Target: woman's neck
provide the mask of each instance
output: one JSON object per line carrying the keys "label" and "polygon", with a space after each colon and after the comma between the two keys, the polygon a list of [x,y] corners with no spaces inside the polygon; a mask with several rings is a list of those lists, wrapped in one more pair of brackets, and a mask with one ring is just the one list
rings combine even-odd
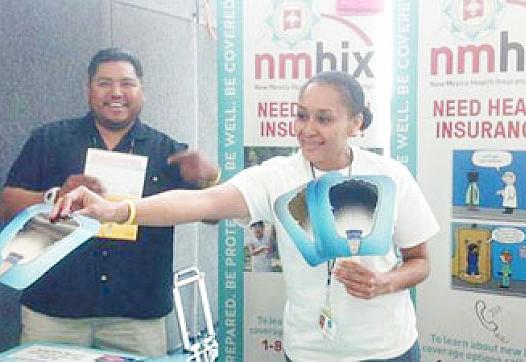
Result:
{"label": "woman's neck", "polygon": [[330,163],[320,163],[310,162],[311,166],[319,170],[324,171],[330,171],[339,170],[347,167],[351,167],[353,160],[353,153],[350,145],[346,150],[344,155],[338,157],[338,160],[331,161]]}

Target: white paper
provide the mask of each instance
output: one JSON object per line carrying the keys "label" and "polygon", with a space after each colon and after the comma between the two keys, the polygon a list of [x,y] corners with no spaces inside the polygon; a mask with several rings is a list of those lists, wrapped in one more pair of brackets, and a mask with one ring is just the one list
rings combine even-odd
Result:
{"label": "white paper", "polygon": [[89,148],[87,152],[84,174],[90,176],[97,178],[102,184],[105,189],[105,193],[112,196],[141,197],[142,195],[148,158],[145,156]]}

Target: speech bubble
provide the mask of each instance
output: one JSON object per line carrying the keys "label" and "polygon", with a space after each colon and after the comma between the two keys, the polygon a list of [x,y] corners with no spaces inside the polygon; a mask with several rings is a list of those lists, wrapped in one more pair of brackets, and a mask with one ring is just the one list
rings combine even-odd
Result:
{"label": "speech bubble", "polygon": [[472,156],[472,163],[477,166],[484,167],[500,169],[502,167],[510,165],[513,159],[513,157],[511,153],[507,151],[475,151]]}
{"label": "speech bubble", "polygon": [[522,243],[525,238],[525,233],[521,230],[516,228],[506,227],[497,228],[492,231],[492,239],[498,242],[503,243]]}

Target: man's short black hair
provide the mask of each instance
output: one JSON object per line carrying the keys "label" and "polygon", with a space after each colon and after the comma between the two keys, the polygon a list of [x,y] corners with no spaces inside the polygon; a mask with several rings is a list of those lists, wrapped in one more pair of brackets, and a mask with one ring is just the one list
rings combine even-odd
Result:
{"label": "man's short black hair", "polygon": [[142,66],[138,58],[134,54],[129,51],[125,49],[117,48],[107,48],[98,51],[92,58],[89,64],[88,68],[88,72],[89,80],[91,81],[95,75],[98,67],[101,63],[113,61],[120,61],[129,62],[134,68],[136,74],[139,79],[142,79],[143,75],[143,71]]}
{"label": "man's short black hair", "polygon": [[257,221],[255,222],[251,224],[250,223],[250,228],[264,228],[264,222],[262,221]]}

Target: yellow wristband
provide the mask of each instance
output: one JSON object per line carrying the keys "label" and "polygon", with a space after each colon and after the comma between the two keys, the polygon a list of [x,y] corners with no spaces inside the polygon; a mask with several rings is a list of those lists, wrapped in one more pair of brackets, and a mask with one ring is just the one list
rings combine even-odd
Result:
{"label": "yellow wristband", "polygon": [[128,219],[123,223],[126,224],[136,224],[136,219],[137,211],[135,203],[131,200],[129,199],[125,199],[123,200],[128,206]]}
{"label": "yellow wristband", "polygon": [[219,184],[221,177],[221,169],[218,169],[218,173],[216,178],[213,180],[211,180],[201,181],[199,184],[201,188],[207,188],[215,186],[215,185]]}

